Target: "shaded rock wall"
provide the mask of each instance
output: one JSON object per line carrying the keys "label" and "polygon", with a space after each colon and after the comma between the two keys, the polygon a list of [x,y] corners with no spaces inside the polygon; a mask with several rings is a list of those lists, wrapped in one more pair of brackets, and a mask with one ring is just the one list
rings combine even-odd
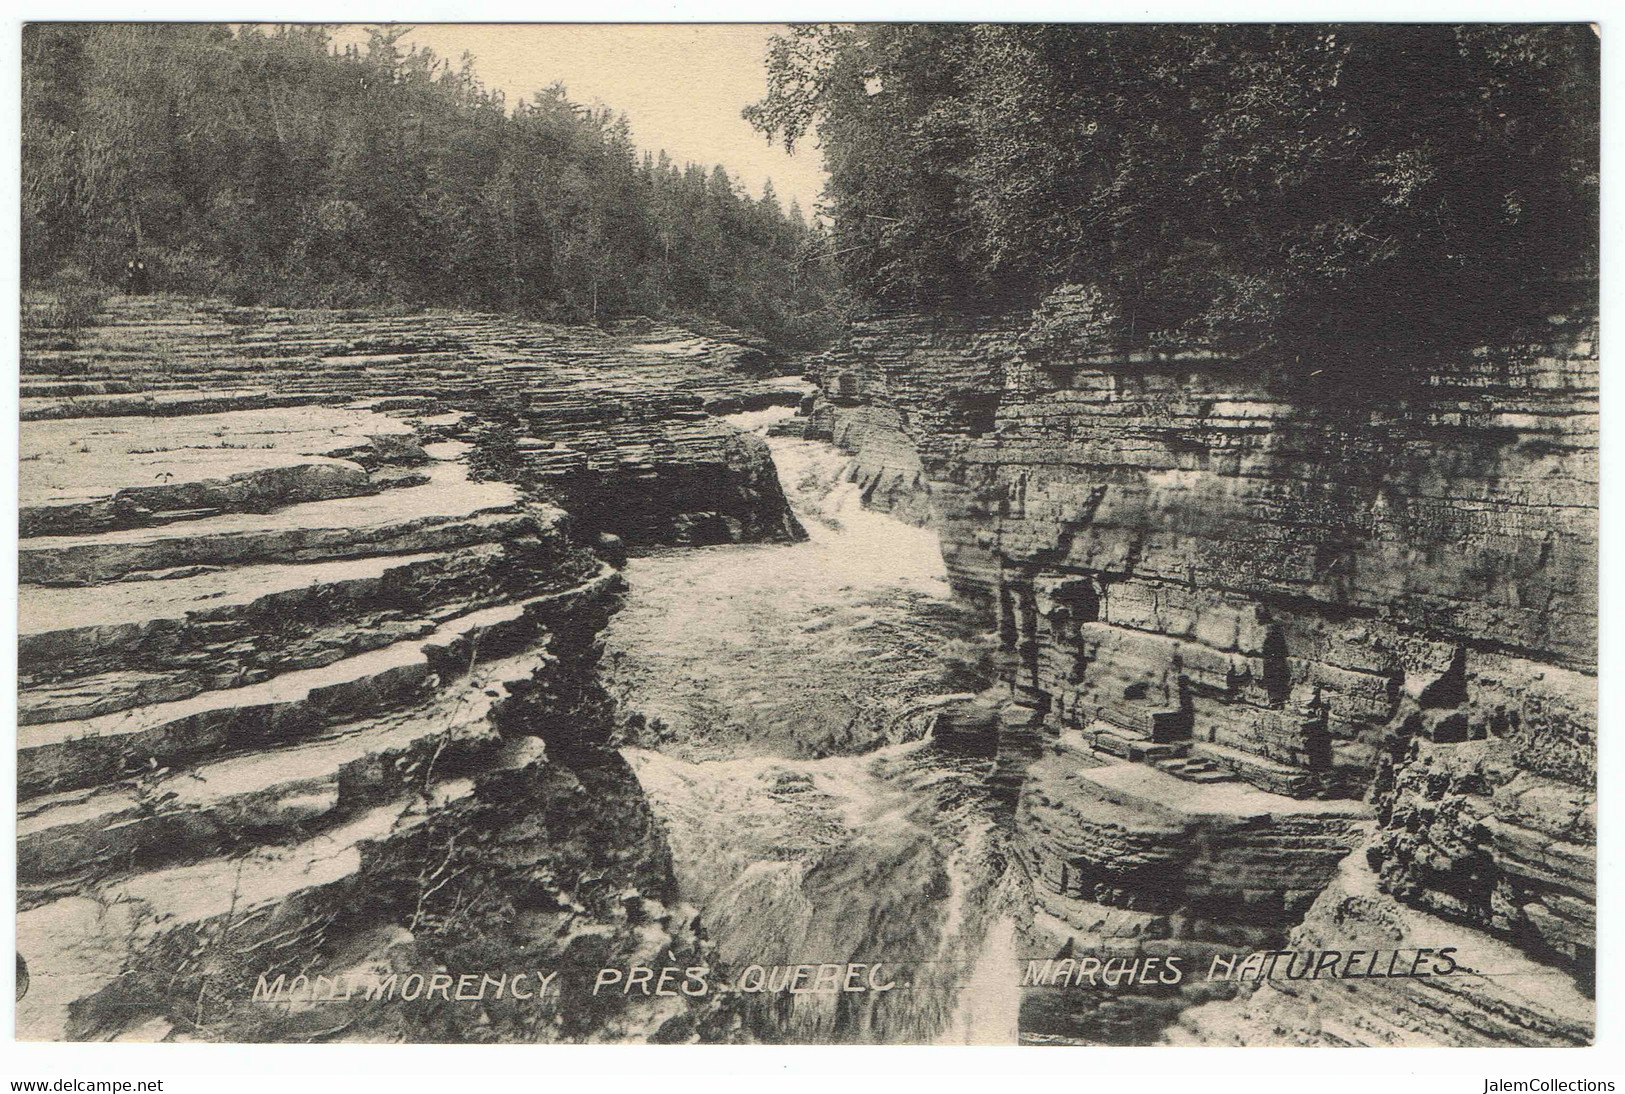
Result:
{"label": "shaded rock wall", "polygon": [[[1025,763],[1009,844],[1017,853],[1028,880],[1031,921],[1024,924],[1023,948],[1029,959],[1023,978],[1020,1028],[1025,1042],[1145,1044],[1159,1040],[1183,1009],[1236,993],[1235,985],[1203,978],[1211,959],[1226,954],[1277,949],[1364,835],[1366,806],[1349,800],[1299,803],[1230,779],[1191,785],[1149,765],[1093,757],[1063,742]],[[1153,974],[1108,986],[1069,984],[1064,973],[1087,961],[1098,971],[1105,963],[1179,967],[1181,975],[1169,984]]]}
{"label": "shaded rock wall", "polygon": [[[1385,887],[1403,900],[1502,935],[1584,975],[1589,962],[1595,745],[1597,358],[1593,323],[1555,316],[1548,344],[1485,350],[1401,372],[1379,384],[1337,386],[1304,361],[1291,380],[1192,346],[1161,353],[1107,353],[1089,339],[1088,293],[1065,290],[1032,315],[983,318],[889,315],[857,322],[850,340],[820,363],[823,394],[806,427],[847,442],[855,476],[891,506],[928,510],[941,532],[955,588],[992,612],[1005,639],[1016,698],[1038,711],[1049,732],[1076,731],[1097,753],[1160,763],[1203,777],[1214,770],[1293,796],[1372,794],[1380,826],[1370,848]],[[912,446],[919,472],[898,453]]]}
{"label": "shaded rock wall", "polygon": [[558,400],[549,393],[523,393],[513,425],[481,433],[476,463],[492,475],[519,483],[565,507],[586,527],[618,536],[630,546],[796,541],[805,535],[790,511],[765,440],[740,432],[711,416],[693,394],[652,395],[634,400],[587,395]]}
{"label": "shaded rock wall", "polygon": [[[1108,773],[1046,771],[1067,766],[1062,757],[1036,763],[1030,793],[1023,793],[1016,818],[1030,872],[1043,892],[1088,903],[1173,918],[1162,930],[1215,941],[1236,928],[1274,928],[1296,922],[1349,851],[1359,843],[1355,808],[1281,817],[1247,808],[1248,792],[1232,795],[1237,805],[1221,812],[1195,813],[1188,807],[1200,797],[1193,793],[1177,808],[1162,808],[1149,788],[1124,787]],[[1056,900],[1048,906],[1064,919],[1070,903]]]}

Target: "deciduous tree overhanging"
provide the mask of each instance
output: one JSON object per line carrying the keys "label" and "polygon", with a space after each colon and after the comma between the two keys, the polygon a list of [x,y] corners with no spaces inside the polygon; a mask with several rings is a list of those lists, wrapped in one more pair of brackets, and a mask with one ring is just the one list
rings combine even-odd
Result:
{"label": "deciduous tree overhanging", "polygon": [[28,283],[77,278],[114,284],[132,253],[141,253],[163,289],[224,294],[242,303],[451,305],[512,310],[576,322],[639,313],[709,317],[759,334],[787,349],[818,345],[833,329],[833,272],[825,230],[768,190],[756,201],[720,165],[710,170],[635,150],[624,116],[572,103],[558,85],[513,108],[480,82],[467,55],[459,66],[397,44],[402,31],[374,32],[367,47],[336,51],[321,26],[228,29],[224,25],[36,24],[24,29],[22,270]]}
{"label": "deciduous tree overhanging", "polygon": [[770,93],[745,113],[760,130],[792,147],[815,134],[829,165],[835,251],[848,287],[869,304],[989,310],[1031,304],[1055,285],[1077,281],[1098,289],[1100,326],[1128,345],[1199,342],[1290,362],[1305,354],[1434,352],[1518,335],[1518,325],[1594,302],[1598,249],[1599,73],[1597,36],[1591,26],[1386,26],[826,25],[794,27],[770,46]]}

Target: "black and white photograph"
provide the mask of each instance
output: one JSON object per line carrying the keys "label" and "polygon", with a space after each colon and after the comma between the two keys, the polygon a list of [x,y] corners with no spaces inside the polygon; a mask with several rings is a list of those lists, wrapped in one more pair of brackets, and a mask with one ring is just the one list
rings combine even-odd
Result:
{"label": "black and white photograph", "polygon": [[[1603,30],[1588,22],[331,23],[36,21],[20,25],[15,733],[15,1041],[247,1045],[545,1044],[1573,1048],[1598,1042],[1599,371]],[[1555,1086],[1501,1087],[1474,1071],[1449,1090],[1613,1091],[1608,1073],[1550,1065]]]}

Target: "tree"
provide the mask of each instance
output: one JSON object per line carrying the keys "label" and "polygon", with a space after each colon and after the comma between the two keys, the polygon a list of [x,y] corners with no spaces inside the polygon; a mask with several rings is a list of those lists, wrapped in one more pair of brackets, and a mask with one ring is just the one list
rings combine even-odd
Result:
{"label": "tree", "polygon": [[502,308],[584,322],[640,312],[709,315],[799,348],[829,336],[831,327],[788,318],[822,311],[833,289],[833,270],[792,283],[776,273],[787,240],[803,238],[772,202],[749,203],[722,167],[711,171],[638,155],[625,115],[577,104],[557,85],[510,109],[500,94],[483,87],[467,54],[456,65],[422,49],[406,49],[400,27],[374,31],[365,45],[335,52],[323,28],[163,24],[32,24],[25,29],[23,85],[23,274],[33,284],[72,268],[112,281],[131,251],[140,248],[169,290],[223,292],[242,302],[346,305],[381,301]]}
{"label": "tree", "polygon": [[1344,351],[1371,359],[1516,337],[1555,309],[1592,306],[1597,262],[1598,44],[1590,27],[954,25],[796,26],[769,46],[769,94],[745,114],[766,135],[792,146],[816,133],[829,173],[836,251],[847,284],[866,302],[985,309],[1030,306],[1059,283],[1087,282],[1096,288],[1113,337],[1129,345],[1201,342],[1284,360]]}

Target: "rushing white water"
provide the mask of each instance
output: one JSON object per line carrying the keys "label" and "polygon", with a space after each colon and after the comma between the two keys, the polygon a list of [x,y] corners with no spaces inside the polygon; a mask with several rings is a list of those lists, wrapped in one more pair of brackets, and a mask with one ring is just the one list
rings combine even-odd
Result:
{"label": "rushing white water", "polygon": [[725,420],[741,431],[764,435],[768,426],[775,422],[795,416],[796,408],[785,406],[770,406],[759,410],[743,412],[726,416]]}
{"label": "rushing white water", "polygon": [[984,932],[981,949],[971,965],[969,978],[959,987],[955,1009],[946,1030],[935,1039],[941,1044],[992,1045],[1017,1043],[1021,994],[1018,977],[1022,962],[1017,943],[1015,922],[995,906],[994,916]]}
{"label": "rushing white water", "polygon": [[[793,556],[793,564],[805,566],[812,576],[830,583],[876,588],[893,585],[947,600],[951,595],[938,535],[931,529],[913,526],[863,507],[859,483],[844,481],[849,459],[831,445],[821,442],[769,437],[768,442],[788,499],[807,530],[811,541]],[[768,426],[794,413],[788,408],[775,408],[729,416],[726,420],[745,431],[765,435]]]}
{"label": "rushing white water", "polygon": [[939,540],[935,531],[906,524],[887,515],[863,508],[859,483],[841,482],[820,496],[806,485],[831,482],[837,468],[844,467],[845,458],[829,446],[818,442],[776,439],[771,442],[782,479],[799,485],[797,513],[810,535],[809,553],[830,580],[856,586],[897,586],[947,600],[951,595]]}
{"label": "rushing white water", "polygon": [[[730,968],[833,962],[883,963],[899,986],[888,993],[781,996],[755,1000],[752,1031],[764,1039],[1011,1043],[1018,1000],[1013,938],[992,902],[1004,869],[992,807],[981,789],[985,763],[946,756],[919,738],[937,706],[988,684],[984,621],[951,602],[936,534],[862,508],[856,485],[843,481],[845,458],[828,444],[769,437],[782,484],[810,539],[797,545],[742,545],[662,552],[630,562],[630,600],[607,632],[606,678],[629,719],[627,757],[668,834],[682,898],[700,909],[708,933]],[[758,431],[784,414],[777,408],[730,419]]]}
{"label": "rushing white water", "polygon": [[936,533],[863,509],[855,485],[843,481],[844,456],[827,444],[769,437],[785,493],[811,538],[797,544],[741,545],[665,550],[632,560],[627,570],[632,595],[607,632],[606,674],[622,708],[645,717],[653,731],[632,733],[636,743],[657,745],[693,760],[760,754],[810,757],[859,751],[918,737],[942,696],[986,687],[984,621],[951,600]]}

